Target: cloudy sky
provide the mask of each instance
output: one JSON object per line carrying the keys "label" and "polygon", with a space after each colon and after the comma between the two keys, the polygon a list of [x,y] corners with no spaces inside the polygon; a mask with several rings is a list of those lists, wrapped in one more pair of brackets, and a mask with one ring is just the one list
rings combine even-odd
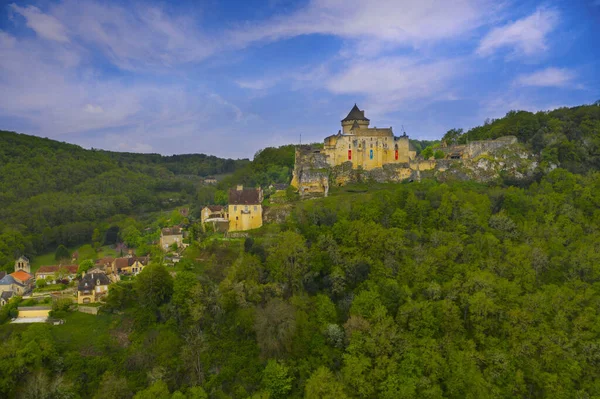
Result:
{"label": "cloudy sky", "polygon": [[570,0],[547,2],[520,0],[314,0],[303,1],[273,0],[147,2],[128,1],[43,0],[0,2],[0,129],[28,133],[90,147],[122,151],[172,153],[205,153],[228,157],[251,157],[259,148],[290,143],[317,141],[338,131],[340,121],[356,102],[375,126],[393,126],[398,136],[403,128],[413,138],[432,139],[441,137],[449,128],[470,128],[513,109],[540,110],[591,103],[600,99],[600,0]]}

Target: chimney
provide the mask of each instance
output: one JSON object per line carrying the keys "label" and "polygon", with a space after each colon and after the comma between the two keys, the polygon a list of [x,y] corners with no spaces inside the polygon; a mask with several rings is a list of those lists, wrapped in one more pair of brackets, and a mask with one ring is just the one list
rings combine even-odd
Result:
{"label": "chimney", "polygon": [[237,185],[237,186],[236,190],[238,191],[242,191],[243,189],[243,185]]}

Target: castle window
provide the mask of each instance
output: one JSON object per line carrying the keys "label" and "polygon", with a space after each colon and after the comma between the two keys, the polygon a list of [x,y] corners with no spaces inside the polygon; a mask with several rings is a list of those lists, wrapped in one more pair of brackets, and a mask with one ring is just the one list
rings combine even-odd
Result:
{"label": "castle window", "polygon": [[348,149],[351,149],[351,144],[349,144]]}
{"label": "castle window", "polygon": [[254,211],[257,211],[257,206],[254,206]]}
{"label": "castle window", "polygon": [[237,211],[237,206],[234,206],[234,212]]}
{"label": "castle window", "polygon": [[370,147],[371,148],[373,148],[373,144],[371,142]]}

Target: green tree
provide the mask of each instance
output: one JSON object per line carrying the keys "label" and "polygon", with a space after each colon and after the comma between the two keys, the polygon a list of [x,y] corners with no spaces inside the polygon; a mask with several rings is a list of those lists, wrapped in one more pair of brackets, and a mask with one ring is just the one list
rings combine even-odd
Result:
{"label": "green tree", "polygon": [[70,261],[71,259],[71,255],[69,250],[63,245],[59,245],[55,253],[55,260],[58,261]]}
{"label": "green tree", "polygon": [[149,387],[144,390],[138,392],[132,397],[135,399],[171,399],[171,395],[168,388],[167,384],[162,380],[158,380],[153,384]]}
{"label": "green tree", "polygon": [[297,233],[288,231],[281,234],[279,239],[275,246],[270,249],[267,260],[267,264],[271,273],[273,280],[283,284],[287,292],[291,294],[301,287],[303,278],[308,269],[307,254],[307,250],[304,237]]}
{"label": "green tree", "polygon": [[305,387],[305,399],[345,399],[347,396],[344,391],[344,387],[342,383],[337,380],[333,374],[327,367],[321,366],[313,373],[307,381]]}
{"label": "green tree", "polygon": [[274,360],[269,360],[263,372],[262,385],[265,391],[270,392],[270,397],[274,399],[287,397],[292,388],[293,379],[289,374],[289,369],[283,364]]}
{"label": "green tree", "polygon": [[156,309],[161,305],[169,301],[173,291],[173,279],[165,267],[161,265],[151,264],[145,268],[136,278],[134,284],[134,288],[141,306]]}

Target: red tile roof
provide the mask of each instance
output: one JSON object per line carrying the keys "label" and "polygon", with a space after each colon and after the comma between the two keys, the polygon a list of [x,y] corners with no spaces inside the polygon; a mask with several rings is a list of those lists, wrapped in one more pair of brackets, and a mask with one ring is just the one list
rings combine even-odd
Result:
{"label": "red tile roof", "polygon": [[42,266],[37,270],[36,274],[41,273],[47,274],[48,273],[53,273],[57,272],[61,269],[65,269],[67,270],[69,274],[76,274],[78,270],[79,266],[77,265],[53,265],[51,266]]}
{"label": "red tile roof", "polygon": [[13,278],[22,282],[25,282],[34,277],[30,274],[22,270],[20,270],[16,272],[10,274]]}

